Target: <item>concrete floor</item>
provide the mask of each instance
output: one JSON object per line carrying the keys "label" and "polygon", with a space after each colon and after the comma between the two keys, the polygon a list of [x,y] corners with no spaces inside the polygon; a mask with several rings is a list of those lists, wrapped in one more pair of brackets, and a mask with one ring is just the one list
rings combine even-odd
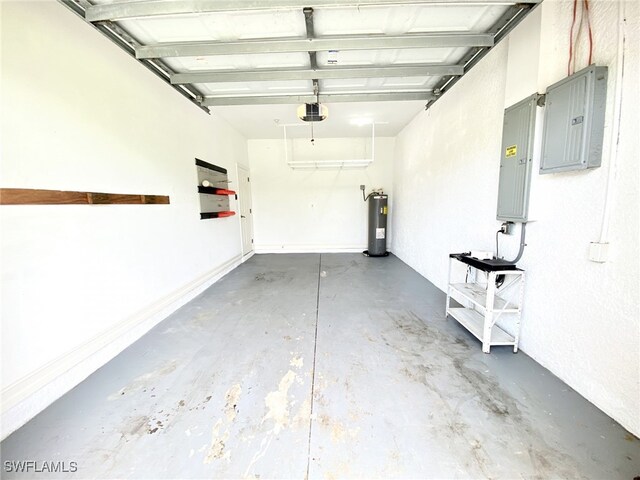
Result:
{"label": "concrete floor", "polygon": [[[640,441],[523,353],[513,354],[509,347],[493,347],[491,355],[482,354],[479,343],[454,321],[444,319],[444,294],[395,257],[373,259],[356,254],[257,255],[166,320],[2,443],[2,460],[76,461],[79,471],[65,476],[79,478],[542,478],[631,479],[640,473]],[[6,474],[2,478],[26,478],[30,476]]]}

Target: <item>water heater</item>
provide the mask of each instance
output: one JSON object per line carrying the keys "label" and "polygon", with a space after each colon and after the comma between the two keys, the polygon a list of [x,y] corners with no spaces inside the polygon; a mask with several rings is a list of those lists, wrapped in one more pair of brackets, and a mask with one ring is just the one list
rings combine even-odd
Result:
{"label": "water heater", "polygon": [[363,254],[371,257],[384,256],[389,256],[386,248],[387,226],[388,204],[388,196],[382,193],[374,193],[368,195],[368,250],[363,251]]}

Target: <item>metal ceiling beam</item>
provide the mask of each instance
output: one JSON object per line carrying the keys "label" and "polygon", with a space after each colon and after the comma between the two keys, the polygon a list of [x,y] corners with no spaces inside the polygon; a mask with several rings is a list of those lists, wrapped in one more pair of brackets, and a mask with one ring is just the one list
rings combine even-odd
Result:
{"label": "metal ceiling beam", "polygon": [[[508,8],[489,30],[488,33],[494,36],[496,45],[506,37],[530,12],[539,6],[536,4],[519,3]],[[480,60],[492,49],[483,47],[479,48],[470,49],[460,62],[460,65],[464,66],[464,75],[480,62]],[[446,76],[438,83],[434,89],[436,96],[426,104],[425,109],[429,108],[459,81],[462,76]]]}
{"label": "metal ceiling beam", "polygon": [[268,39],[227,42],[193,42],[165,43],[143,46],[136,49],[137,59],[170,57],[267,53],[280,53],[303,52],[337,50],[341,51],[438,47],[491,47],[494,43],[493,35],[489,34],[465,33],[435,33],[396,35],[355,35],[333,36],[305,39],[298,38],[292,39]]}
{"label": "metal ceiling beam", "polygon": [[412,4],[435,5],[463,4],[486,5],[508,5],[517,3],[536,4],[543,0],[522,0],[518,1],[500,0],[439,0],[317,0],[313,1],[297,0],[137,0],[139,1],[118,2],[91,6],[86,13],[86,19],[91,22],[110,20],[120,20],[129,18],[168,15],[223,12],[247,10],[290,9],[300,9],[305,7],[320,8],[359,6],[388,6]]}
{"label": "metal ceiling beam", "polygon": [[[210,111],[199,102],[203,95],[194,87],[190,85],[171,85],[170,80],[173,71],[166,66],[161,60],[151,59],[138,61],[154,74],[169,84],[180,94],[209,115]],[[140,46],[139,42],[126,31],[113,22],[106,21],[95,24],[89,24],[123,50],[128,54],[135,58],[135,49]],[[57,0],[63,5],[79,17],[86,21],[86,10],[92,6],[87,0]]]}
{"label": "metal ceiling beam", "polygon": [[[315,31],[313,19],[313,8],[305,7],[303,11],[305,18],[305,27],[306,31],[307,39],[312,40],[315,36]],[[318,67],[317,58],[317,51],[308,51],[310,62],[310,66],[312,71],[316,71]],[[313,88],[314,94],[316,97],[316,102],[320,102],[317,98],[320,89],[318,77],[314,76],[311,77]]]}
{"label": "metal ceiling beam", "polygon": [[318,101],[321,103],[358,102],[397,101],[428,101],[434,98],[432,92],[427,91],[425,92],[400,92],[378,93],[352,93],[330,94],[319,94],[318,99],[314,94],[296,95],[266,96],[215,97],[205,97],[202,102],[203,106],[255,105],[270,104],[291,104],[312,103]]}
{"label": "metal ceiling beam", "polygon": [[253,70],[245,71],[204,71],[174,74],[171,78],[171,84],[211,83],[226,82],[275,81],[325,79],[364,78],[378,78],[424,76],[455,76],[464,74],[464,67],[460,65],[413,65],[370,67],[330,67],[316,70],[310,69]]}

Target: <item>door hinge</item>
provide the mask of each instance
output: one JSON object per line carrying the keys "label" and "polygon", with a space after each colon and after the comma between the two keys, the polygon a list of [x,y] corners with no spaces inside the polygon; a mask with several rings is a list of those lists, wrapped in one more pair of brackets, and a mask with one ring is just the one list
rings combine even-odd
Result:
{"label": "door hinge", "polygon": [[250,213],[252,213],[252,209],[250,207]]}
{"label": "door hinge", "polygon": [[254,243],[254,239],[251,239],[251,243],[253,244]]}
{"label": "door hinge", "polygon": [[250,182],[250,178],[248,176],[247,181]]}

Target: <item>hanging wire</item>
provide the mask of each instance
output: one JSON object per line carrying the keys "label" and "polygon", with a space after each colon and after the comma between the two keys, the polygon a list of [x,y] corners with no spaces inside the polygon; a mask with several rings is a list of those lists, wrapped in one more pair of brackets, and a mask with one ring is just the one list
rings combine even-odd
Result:
{"label": "hanging wire", "polygon": [[588,65],[591,65],[592,61],[593,47],[593,38],[591,25],[590,20],[589,4],[589,0],[584,0],[585,10],[586,17],[587,21],[589,40],[589,48]]}
{"label": "hanging wire", "polygon": [[[592,63],[593,52],[594,48],[593,35],[590,19],[589,0],[574,0],[573,4],[572,21],[570,31],[569,58],[567,66],[567,75],[569,76],[575,72],[576,54],[578,41],[582,32],[582,24],[586,22],[588,33],[589,50],[588,55],[588,66]],[[574,30],[576,26],[576,21],[578,17],[578,4],[580,4],[580,17],[576,34],[574,35]]]}
{"label": "hanging wire", "polygon": [[573,10],[572,21],[570,32],[569,57],[567,68],[567,75],[570,76],[572,72],[571,71],[572,68],[574,51],[573,52],[574,34],[574,29],[576,20],[578,0],[574,0],[573,6]]}

